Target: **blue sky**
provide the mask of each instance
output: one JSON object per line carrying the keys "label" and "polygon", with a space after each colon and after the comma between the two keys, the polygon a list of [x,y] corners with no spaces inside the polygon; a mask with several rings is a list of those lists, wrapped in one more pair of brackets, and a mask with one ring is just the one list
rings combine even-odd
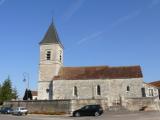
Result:
{"label": "blue sky", "polygon": [[64,66],[90,66],[99,65],[120,66],[141,65],[143,72],[145,82],[160,80],[160,38],[160,0],[0,0],[0,56],[0,82],[2,83],[7,77],[9,75],[14,85],[18,90],[20,96],[22,96],[27,84],[23,82],[23,73],[29,73],[30,87],[33,91],[37,89],[39,54],[39,43],[42,39],[51,22],[52,16],[54,16],[54,20],[61,40],[65,47],[64,56]]}

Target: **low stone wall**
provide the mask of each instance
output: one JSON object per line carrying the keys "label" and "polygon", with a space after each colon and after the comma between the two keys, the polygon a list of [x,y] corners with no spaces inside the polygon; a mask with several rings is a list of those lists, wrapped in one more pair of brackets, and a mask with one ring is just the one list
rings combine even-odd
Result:
{"label": "low stone wall", "polygon": [[26,107],[29,111],[31,113],[50,113],[61,114],[61,113],[63,114],[70,113],[70,100],[48,100],[50,101],[46,100],[38,100],[34,101],[12,101],[4,102],[5,107],[6,106],[10,106],[14,108],[20,106]]}
{"label": "low stone wall", "polygon": [[10,106],[14,108],[20,106],[26,107],[29,111],[31,113],[65,113],[69,114],[67,113],[72,113],[73,111],[78,109],[86,105],[95,104],[100,104],[103,108],[105,111],[107,108],[107,100],[95,99],[91,100],[93,99],[85,99],[83,100],[49,100],[51,101],[45,100],[28,101],[12,101],[4,102],[5,107],[6,106]]}
{"label": "low stone wall", "polygon": [[13,101],[5,102],[4,105],[9,106],[16,107],[20,106],[27,107],[30,113],[39,113],[63,114],[69,114],[78,109],[86,105],[95,104],[100,104],[104,110],[108,110],[110,108],[114,107],[115,110],[120,111],[126,109],[124,110],[131,111],[138,111],[142,110],[147,111],[160,111],[160,100],[159,100],[155,98],[126,98],[128,99],[123,99],[122,104],[119,105],[119,104],[112,106],[108,106],[108,102],[107,100],[97,99],[85,99],[63,100],[49,100],[51,101],[45,100],[27,101]]}
{"label": "low stone wall", "polygon": [[156,98],[151,98],[147,97],[149,98],[132,98],[128,99],[125,101],[125,105],[124,105],[126,109],[128,109],[130,111],[142,111],[140,110],[149,111],[159,111],[160,109],[160,101]]}

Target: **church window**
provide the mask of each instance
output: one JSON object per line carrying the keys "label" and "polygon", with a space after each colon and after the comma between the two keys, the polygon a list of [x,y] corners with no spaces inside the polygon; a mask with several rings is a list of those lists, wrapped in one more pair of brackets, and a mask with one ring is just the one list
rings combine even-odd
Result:
{"label": "church window", "polygon": [[46,59],[49,60],[51,60],[51,51],[47,51],[46,55]]}
{"label": "church window", "polygon": [[127,87],[127,92],[131,91],[130,90],[130,87],[128,85]]}
{"label": "church window", "polygon": [[101,95],[101,90],[100,85],[97,85],[97,95]]}
{"label": "church window", "polygon": [[75,96],[77,97],[78,95],[78,90],[76,86],[74,86],[74,91],[73,89],[74,95]]}

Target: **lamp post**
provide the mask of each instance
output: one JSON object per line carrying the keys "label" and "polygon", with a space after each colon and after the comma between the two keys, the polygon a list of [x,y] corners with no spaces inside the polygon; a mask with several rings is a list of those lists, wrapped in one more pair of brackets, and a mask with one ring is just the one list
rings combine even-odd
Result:
{"label": "lamp post", "polygon": [[27,81],[26,89],[27,91],[27,99],[28,101],[28,96],[29,84],[29,73],[24,72],[23,75],[24,79],[23,80],[25,83]]}

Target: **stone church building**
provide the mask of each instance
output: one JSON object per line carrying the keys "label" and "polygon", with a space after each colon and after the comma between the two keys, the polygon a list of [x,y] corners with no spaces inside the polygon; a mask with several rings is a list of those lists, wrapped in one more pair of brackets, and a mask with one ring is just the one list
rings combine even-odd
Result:
{"label": "stone church building", "polygon": [[[122,100],[126,98],[138,98],[147,96],[146,90],[146,86],[143,80],[143,76],[142,71],[140,66],[122,66],[118,67],[104,66],[91,66],[69,67],[65,67],[63,64],[63,57],[64,49],[63,45],[60,40],[54,24],[52,23],[49,28],[44,37],[40,43],[40,60],[39,69],[38,92],[38,100],[42,100],[77,99],[103,99],[109,101],[109,103],[113,103]],[[157,96],[157,91],[153,90],[154,93],[149,97]]]}

